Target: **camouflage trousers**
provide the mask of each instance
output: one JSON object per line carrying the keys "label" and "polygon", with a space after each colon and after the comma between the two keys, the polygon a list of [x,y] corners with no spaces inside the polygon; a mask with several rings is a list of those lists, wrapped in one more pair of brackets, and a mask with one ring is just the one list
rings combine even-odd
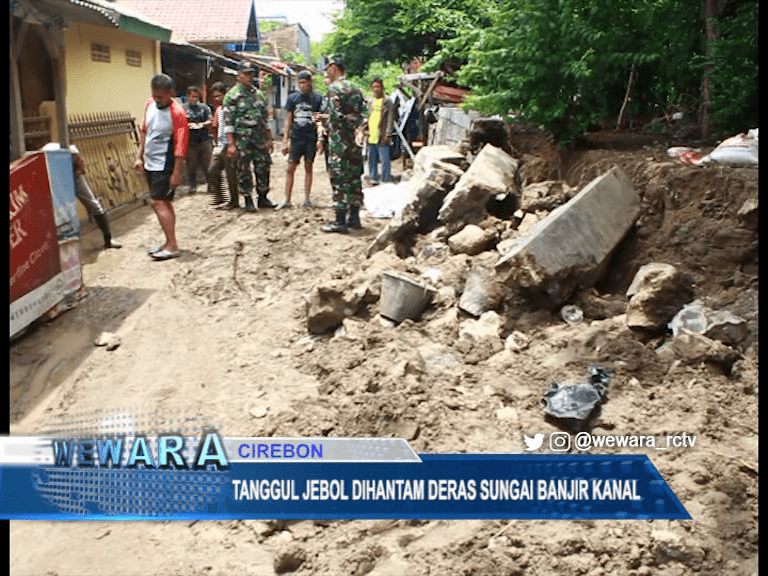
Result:
{"label": "camouflage trousers", "polygon": [[268,152],[252,148],[241,148],[238,143],[237,158],[237,170],[240,192],[246,196],[252,196],[254,185],[254,173],[256,181],[256,190],[258,197],[266,197],[269,191],[270,183],[270,170],[272,160]]}
{"label": "camouflage trousers", "polygon": [[349,206],[354,206],[359,207],[363,205],[363,195],[361,178],[363,174],[363,170],[362,155],[359,164],[352,162],[347,158],[338,156],[331,153],[329,158],[328,165],[333,194],[334,209],[346,211]]}

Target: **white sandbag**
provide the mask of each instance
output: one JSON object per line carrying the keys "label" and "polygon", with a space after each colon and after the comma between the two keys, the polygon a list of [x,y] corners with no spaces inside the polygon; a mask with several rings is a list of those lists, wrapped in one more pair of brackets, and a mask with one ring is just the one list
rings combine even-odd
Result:
{"label": "white sandbag", "polygon": [[758,140],[745,134],[740,134],[725,140],[713,151],[701,160],[701,164],[715,163],[729,165],[758,165]]}

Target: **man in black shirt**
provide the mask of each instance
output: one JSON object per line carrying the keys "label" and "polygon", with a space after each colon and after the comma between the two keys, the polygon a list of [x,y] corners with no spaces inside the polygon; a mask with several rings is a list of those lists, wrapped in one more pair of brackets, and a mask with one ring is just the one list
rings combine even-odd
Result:
{"label": "man in black shirt", "polygon": [[306,209],[312,206],[309,198],[312,184],[312,168],[316,151],[317,129],[312,115],[320,111],[322,104],[322,97],[313,90],[311,73],[303,71],[298,74],[299,91],[290,95],[285,106],[287,114],[285,131],[282,150],[283,154],[289,154],[286,181],[285,201],[279,205],[278,209],[291,207],[291,196],[295,171],[302,156],[304,156],[305,174],[305,200],[303,205]]}
{"label": "man in black shirt", "polygon": [[201,90],[196,86],[190,86],[187,90],[188,101],[184,108],[187,114],[189,129],[188,151],[186,159],[189,193],[194,195],[197,187],[197,172],[200,167],[206,172],[210,164],[212,152],[212,145],[209,128],[212,123],[212,115],[208,105],[201,102],[202,96]]}

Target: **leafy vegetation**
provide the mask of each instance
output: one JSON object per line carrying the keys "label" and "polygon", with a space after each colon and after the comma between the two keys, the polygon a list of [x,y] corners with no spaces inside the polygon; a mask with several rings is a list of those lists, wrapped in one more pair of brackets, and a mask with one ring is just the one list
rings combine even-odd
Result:
{"label": "leafy vegetation", "polygon": [[397,86],[399,82],[398,77],[403,74],[402,68],[396,64],[385,62],[376,61],[371,63],[361,76],[349,76],[349,80],[361,88],[365,96],[372,96],[372,91],[370,85],[373,80],[377,78],[382,78],[385,93],[390,94]]}
{"label": "leafy vegetation", "polygon": [[375,73],[384,77],[386,89],[391,91],[383,62],[399,63],[414,57],[428,58],[423,70],[457,70],[458,82],[473,89],[464,107],[490,114],[510,115],[535,122],[552,131],[563,145],[573,141],[587,129],[615,121],[620,112],[636,126],[646,126],[677,111],[686,111],[686,118],[701,118],[702,133],[729,134],[757,126],[757,0],[700,0],[700,4],[673,0],[463,0],[348,0],[345,10],[336,21],[336,31],[325,40],[326,52],[345,53],[349,72],[366,85]]}

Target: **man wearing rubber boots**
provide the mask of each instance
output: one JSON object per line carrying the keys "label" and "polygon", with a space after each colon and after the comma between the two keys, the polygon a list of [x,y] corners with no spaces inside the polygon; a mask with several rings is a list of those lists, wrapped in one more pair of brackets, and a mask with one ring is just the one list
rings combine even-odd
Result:
{"label": "man wearing rubber boots", "polygon": [[268,125],[268,106],[263,93],[252,84],[255,70],[248,62],[241,62],[238,67],[238,82],[225,96],[222,105],[226,107],[225,122],[225,132],[227,140],[227,154],[232,158],[237,158],[237,169],[240,191],[245,199],[245,211],[256,212],[252,197],[255,173],[256,180],[257,204],[259,208],[273,208],[274,204],[268,199],[271,161],[271,154],[274,148],[271,131]]}
{"label": "man wearing rubber boots", "polygon": [[[355,141],[356,130],[364,123],[364,98],[361,91],[350,86],[345,77],[345,66],[341,58],[337,56],[331,58],[326,68],[326,74],[330,82],[323,111],[328,113],[329,153],[329,168],[336,219],[322,228],[325,232],[348,233],[349,228],[358,229],[362,228],[359,214],[363,199],[361,178],[363,173],[363,162],[362,149]],[[318,146],[322,146],[322,140],[318,139]]]}

